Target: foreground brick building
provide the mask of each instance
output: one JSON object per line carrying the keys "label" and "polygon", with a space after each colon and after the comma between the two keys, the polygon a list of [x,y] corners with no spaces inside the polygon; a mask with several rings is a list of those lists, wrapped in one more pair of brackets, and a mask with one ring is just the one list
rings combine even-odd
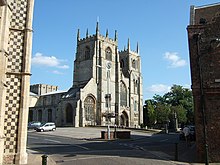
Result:
{"label": "foreground brick building", "polygon": [[0,0],[0,165],[5,164],[26,164],[27,162],[26,141],[27,143],[27,128],[29,99],[30,73],[30,65],[32,42],[32,21],[34,0]]}
{"label": "foreground brick building", "polygon": [[187,27],[188,33],[189,46],[190,54],[191,76],[192,80],[192,89],[194,98],[195,110],[196,135],[197,159],[200,161],[220,162],[220,122],[220,55],[220,3],[210,5],[198,7],[192,6],[190,16],[190,25]]}

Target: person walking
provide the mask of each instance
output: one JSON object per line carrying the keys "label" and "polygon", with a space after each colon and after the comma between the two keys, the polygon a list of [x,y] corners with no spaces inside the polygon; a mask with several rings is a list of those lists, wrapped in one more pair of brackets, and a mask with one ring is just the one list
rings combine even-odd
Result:
{"label": "person walking", "polygon": [[186,141],[187,145],[190,146],[190,130],[188,126],[185,126],[183,129],[184,136]]}

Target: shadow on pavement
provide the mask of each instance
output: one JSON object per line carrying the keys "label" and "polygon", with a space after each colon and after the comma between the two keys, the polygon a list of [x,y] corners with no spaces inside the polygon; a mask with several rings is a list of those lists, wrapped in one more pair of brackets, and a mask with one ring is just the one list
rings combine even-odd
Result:
{"label": "shadow on pavement", "polygon": [[[86,139],[87,143],[77,144],[48,144],[44,147],[32,147],[31,150],[35,151],[39,154],[56,155],[58,154],[65,158],[79,158],[86,155],[89,156],[94,155],[103,156],[107,156],[125,158],[131,158],[152,159],[162,161],[175,161],[176,157],[176,151],[175,144],[177,141],[169,142],[166,143],[161,141],[160,142],[156,141],[152,141],[148,146],[143,147],[140,145],[136,146],[133,142],[137,142],[135,141],[146,139],[146,143],[148,142],[147,139],[155,137],[160,135],[156,134],[151,137],[149,137],[138,135],[131,135],[132,139],[122,140],[115,140],[109,141],[99,139],[101,138]],[[195,143],[192,141],[191,146],[187,146],[186,141],[178,141],[178,160],[175,162],[195,163]],[[35,144],[42,145],[40,142]],[[62,161],[57,161],[57,163],[64,162]],[[32,157],[33,155],[36,153],[32,153]],[[170,134],[166,136],[171,136]],[[104,150],[103,148],[104,145]]]}

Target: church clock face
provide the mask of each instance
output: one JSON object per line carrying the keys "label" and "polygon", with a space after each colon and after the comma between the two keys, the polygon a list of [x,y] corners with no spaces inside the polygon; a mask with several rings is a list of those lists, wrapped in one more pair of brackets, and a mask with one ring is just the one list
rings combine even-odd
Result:
{"label": "church clock face", "polygon": [[109,60],[106,64],[106,68],[109,69],[111,69],[111,62]]}

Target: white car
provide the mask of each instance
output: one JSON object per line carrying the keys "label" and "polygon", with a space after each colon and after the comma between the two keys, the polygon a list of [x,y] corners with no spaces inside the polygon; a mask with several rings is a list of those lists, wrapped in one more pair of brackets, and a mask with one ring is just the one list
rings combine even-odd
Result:
{"label": "white car", "polygon": [[42,123],[38,128],[37,126],[36,131],[41,131],[39,132],[48,131],[55,131],[56,130],[56,126],[55,123],[51,122],[46,122],[48,123]]}

